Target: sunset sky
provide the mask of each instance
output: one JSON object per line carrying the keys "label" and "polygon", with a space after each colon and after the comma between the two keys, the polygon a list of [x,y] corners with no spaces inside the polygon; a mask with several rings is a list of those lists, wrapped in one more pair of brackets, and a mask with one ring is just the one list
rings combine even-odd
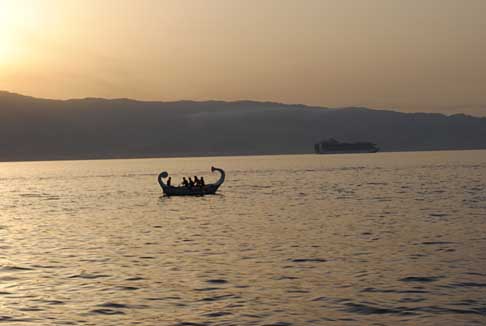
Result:
{"label": "sunset sky", "polygon": [[146,100],[233,100],[246,99],[336,107],[363,106],[401,110],[452,113],[463,112],[486,117],[486,0],[174,0],[0,0],[0,89],[38,97],[58,98],[99,97],[125,97]]}

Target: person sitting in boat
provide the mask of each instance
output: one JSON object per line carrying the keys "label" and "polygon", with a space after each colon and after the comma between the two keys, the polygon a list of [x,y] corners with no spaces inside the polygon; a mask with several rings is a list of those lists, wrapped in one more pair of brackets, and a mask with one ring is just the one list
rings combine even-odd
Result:
{"label": "person sitting in boat", "polygon": [[182,183],[181,183],[183,187],[188,187],[189,185],[189,183],[185,177],[183,177]]}
{"label": "person sitting in boat", "polygon": [[189,183],[189,187],[194,187],[194,184],[195,186],[193,179],[192,181],[191,177],[188,177]]}
{"label": "person sitting in boat", "polygon": [[200,185],[200,181],[198,177],[196,176],[194,176],[194,184],[196,187]]}
{"label": "person sitting in boat", "polygon": [[170,187],[171,187],[171,177],[169,177],[167,181],[167,186]]}
{"label": "person sitting in boat", "polygon": [[204,177],[201,176],[199,180],[199,183],[201,187],[204,187],[205,185]]}

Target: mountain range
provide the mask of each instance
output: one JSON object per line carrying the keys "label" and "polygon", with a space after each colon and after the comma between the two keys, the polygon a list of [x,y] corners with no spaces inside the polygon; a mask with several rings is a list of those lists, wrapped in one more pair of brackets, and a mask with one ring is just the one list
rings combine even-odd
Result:
{"label": "mountain range", "polygon": [[384,151],[407,151],[486,149],[486,119],[461,114],[449,115],[426,113],[406,113],[357,107],[335,109],[268,102],[244,101],[227,102],[223,101],[203,101],[152,102],[127,99],[108,99],[92,98],[65,100],[40,99],[7,92],[0,92],[0,161],[149,157],[270,154],[312,153],[314,143],[329,138],[334,138],[343,141],[369,141],[375,143]]}

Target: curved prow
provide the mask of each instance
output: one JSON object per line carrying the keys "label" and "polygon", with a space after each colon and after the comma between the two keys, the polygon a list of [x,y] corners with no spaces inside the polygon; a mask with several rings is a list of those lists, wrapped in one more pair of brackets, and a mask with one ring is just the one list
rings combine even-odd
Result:
{"label": "curved prow", "polygon": [[158,182],[159,184],[162,188],[163,189],[167,187],[169,187],[164,183],[163,179],[167,178],[168,177],[168,173],[165,171],[163,172],[161,172],[158,177]]}
{"label": "curved prow", "polygon": [[224,182],[225,178],[225,171],[222,169],[214,167],[211,167],[211,170],[212,172],[217,171],[220,173],[220,177],[219,179],[214,185],[218,187]]}

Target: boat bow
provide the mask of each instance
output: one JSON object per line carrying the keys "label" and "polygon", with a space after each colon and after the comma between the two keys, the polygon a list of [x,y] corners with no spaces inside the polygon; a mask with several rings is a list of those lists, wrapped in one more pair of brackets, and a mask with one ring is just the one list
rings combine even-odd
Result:
{"label": "boat bow", "polygon": [[166,184],[164,183],[163,179],[167,178],[168,177],[168,173],[165,171],[163,172],[161,172],[158,177],[158,182],[161,187],[164,191],[165,193],[165,189],[171,188]]}

